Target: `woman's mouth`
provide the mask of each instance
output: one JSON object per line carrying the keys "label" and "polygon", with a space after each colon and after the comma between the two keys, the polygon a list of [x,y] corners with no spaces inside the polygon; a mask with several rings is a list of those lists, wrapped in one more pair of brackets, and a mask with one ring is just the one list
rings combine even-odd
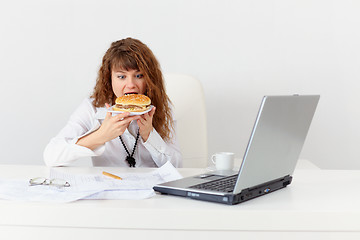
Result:
{"label": "woman's mouth", "polygon": [[124,95],[135,94],[139,94],[136,92],[128,92],[124,93]]}

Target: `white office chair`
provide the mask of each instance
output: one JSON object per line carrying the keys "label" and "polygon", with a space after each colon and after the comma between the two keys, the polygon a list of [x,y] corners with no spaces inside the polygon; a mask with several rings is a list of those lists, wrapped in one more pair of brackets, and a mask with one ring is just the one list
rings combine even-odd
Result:
{"label": "white office chair", "polygon": [[207,165],[207,127],[205,103],[203,89],[200,81],[190,76],[175,74],[164,74],[166,89],[168,95],[174,106],[174,117],[176,121],[176,133],[178,142],[182,152],[183,160],[183,167],[196,168],[205,168]]}

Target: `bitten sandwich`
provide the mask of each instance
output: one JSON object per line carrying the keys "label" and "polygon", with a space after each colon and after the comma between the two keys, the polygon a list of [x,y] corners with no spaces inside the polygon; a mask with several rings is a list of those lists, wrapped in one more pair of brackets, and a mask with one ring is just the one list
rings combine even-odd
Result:
{"label": "bitten sandwich", "polygon": [[116,105],[112,107],[114,111],[118,111],[137,112],[141,112],[145,111],[150,108],[151,100],[150,98],[144,95],[140,94],[129,94],[117,98],[115,102]]}

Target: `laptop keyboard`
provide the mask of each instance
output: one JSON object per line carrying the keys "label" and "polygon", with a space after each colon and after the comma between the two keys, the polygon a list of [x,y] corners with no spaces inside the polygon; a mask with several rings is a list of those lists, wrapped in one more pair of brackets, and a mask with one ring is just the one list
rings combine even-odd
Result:
{"label": "laptop keyboard", "polygon": [[209,182],[199,184],[189,187],[191,188],[205,190],[209,190],[223,192],[233,192],[236,182],[238,175],[235,175],[228,177],[217,180],[216,180]]}

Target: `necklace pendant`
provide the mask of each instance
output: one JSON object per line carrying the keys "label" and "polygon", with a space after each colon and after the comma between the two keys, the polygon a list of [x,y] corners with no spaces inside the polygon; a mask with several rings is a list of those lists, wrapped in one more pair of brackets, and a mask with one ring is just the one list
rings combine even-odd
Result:
{"label": "necklace pendant", "polygon": [[127,155],[126,160],[128,163],[130,167],[135,167],[136,162],[134,158],[130,156],[128,156]]}

